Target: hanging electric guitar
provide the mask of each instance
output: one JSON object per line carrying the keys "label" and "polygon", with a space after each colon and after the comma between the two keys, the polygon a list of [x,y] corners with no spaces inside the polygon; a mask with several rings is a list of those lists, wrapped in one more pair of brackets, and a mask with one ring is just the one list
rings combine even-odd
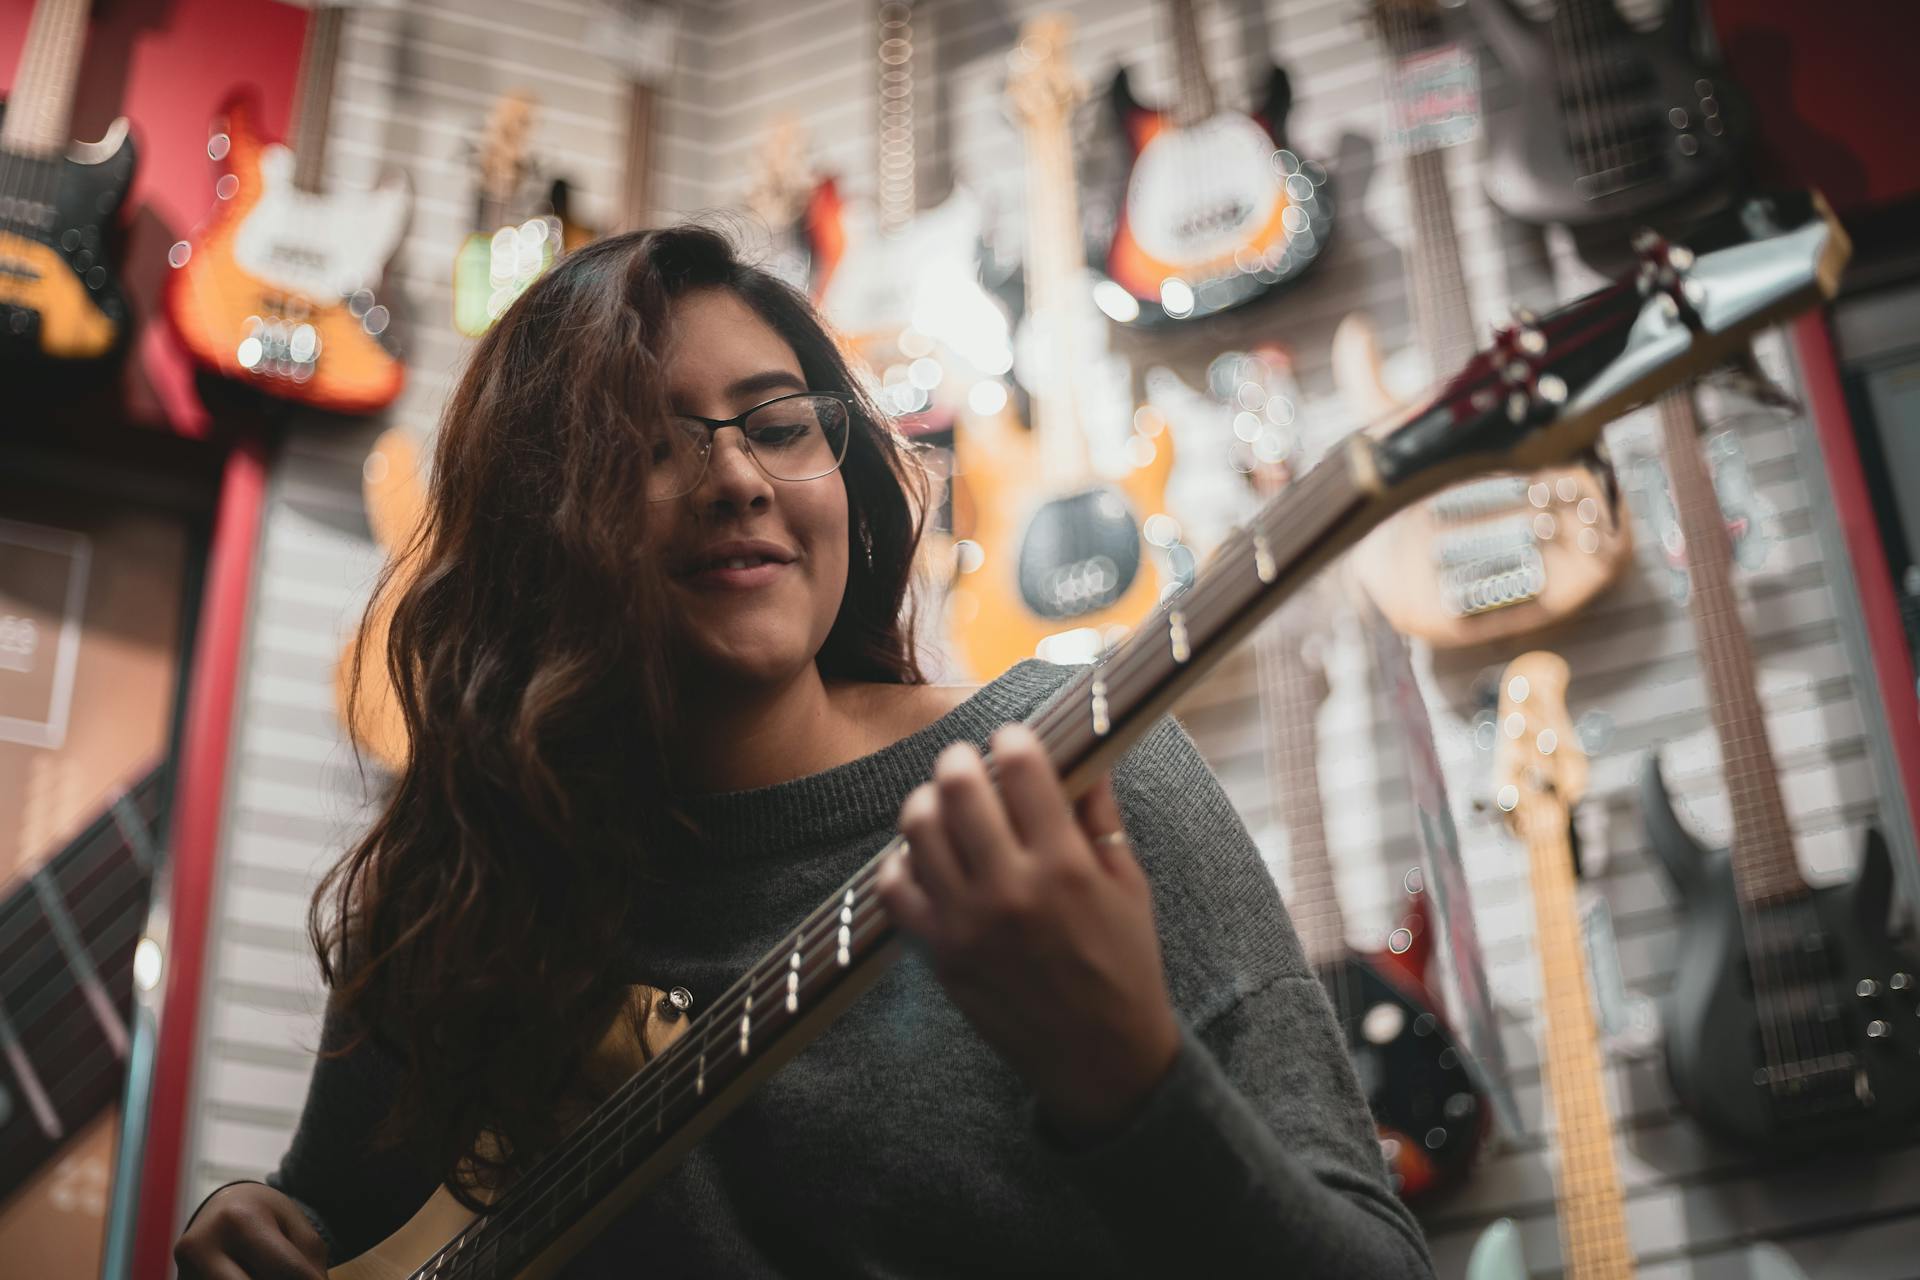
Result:
{"label": "hanging electric guitar", "polygon": [[6,1048],[0,1055],[0,1095],[10,1104],[0,1111],[0,1201],[7,1201],[58,1151],[119,1100],[127,1065],[136,948],[145,924],[166,795],[165,771],[156,767],[118,797],[54,857],[13,882],[0,904],[0,1007],[5,1010]]}
{"label": "hanging electric guitar", "polygon": [[1510,107],[1488,118],[1487,193],[1496,206],[1526,223],[1581,225],[1629,220],[1691,195],[1731,187],[1738,172],[1739,107],[1719,69],[1701,53],[1700,0],[1670,0],[1658,28],[1638,31],[1623,18],[1614,0],[1557,0],[1545,19],[1530,18],[1514,0],[1469,0],[1488,43],[1514,83]]}
{"label": "hanging electric guitar", "polygon": [[1496,802],[1517,837],[1527,845],[1545,1018],[1544,1073],[1553,1115],[1556,1193],[1564,1274],[1571,1280],[1624,1280],[1634,1272],[1603,1068],[1576,900],[1576,861],[1571,839],[1571,813],[1585,792],[1588,772],[1566,705],[1567,665],[1558,655],[1536,651],[1513,660],[1502,674],[1495,764]]}
{"label": "hanging electric guitar", "polygon": [[816,174],[808,157],[806,130],[797,117],[788,114],[775,118],[762,138],[753,182],[745,198],[746,208],[768,227],[772,239],[765,267],[818,302],[828,290],[846,244],[842,199],[835,178]]}
{"label": "hanging electric guitar", "polygon": [[[601,0],[594,17],[594,43],[631,78],[631,108],[617,225],[630,231],[644,225],[651,206],[653,87],[671,66],[679,26],[675,10],[648,0]],[[404,721],[384,665],[392,604],[406,583],[398,575],[369,607],[365,617],[349,638],[334,671],[334,702],[337,717],[357,747],[379,764],[396,772],[404,766],[407,746]],[[370,530],[377,544],[388,557],[399,555],[424,517],[428,499],[428,465],[411,429],[395,426],[378,436],[362,468],[362,494]],[[354,700],[354,664],[361,659],[357,706]]]}
{"label": "hanging electric guitar", "polygon": [[555,260],[560,248],[560,225],[556,216],[514,217],[512,210],[528,171],[527,149],[533,125],[535,104],[522,90],[502,95],[490,114],[477,157],[480,177],[476,226],[456,255],[452,283],[453,325],[458,332],[474,338],[484,333],[507,307]]}
{"label": "hanging electric guitar", "polygon": [[1325,169],[1290,149],[1286,130],[1293,96],[1286,70],[1271,65],[1262,101],[1254,114],[1221,107],[1201,50],[1195,0],[1167,0],[1180,86],[1174,104],[1156,111],[1135,100],[1125,68],[1117,72],[1108,96],[1131,150],[1119,215],[1101,267],[1132,303],[1104,306],[1117,321],[1149,324],[1200,317],[1243,305],[1298,279],[1322,255],[1335,221]]}
{"label": "hanging electric guitar", "polygon": [[[1849,251],[1846,239],[1817,199],[1784,197],[1744,204],[1738,216],[1699,231],[1697,259],[1655,238],[1642,245],[1643,272],[1498,337],[1385,438],[1350,437],[1220,547],[1190,590],[1174,594],[1098,664],[1076,674],[1029,720],[1073,796],[1083,792],[1272,610],[1393,511],[1473,472],[1575,459],[1592,448],[1604,423],[1680,379],[1730,357],[1753,331],[1831,296]],[[661,1177],[756,1085],[822,1032],[900,953],[903,941],[874,888],[882,867],[903,848],[896,837],[704,1011],[677,1019],[671,1043],[661,1043],[624,1016],[608,1030],[607,1047],[627,1046],[634,1073],[481,1215],[464,1208],[445,1187],[387,1241],[329,1273],[336,1280],[462,1275],[479,1279],[553,1274]],[[643,989],[631,1007],[655,1007]],[[660,1046],[648,1057],[633,1040]]]}
{"label": "hanging electric guitar", "polygon": [[[1524,475],[1490,477],[1457,487],[1398,517],[1356,553],[1353,570],[1370,597],[1397,630],[1447,649],[1534,632],[1579,610],[1616,579],[1632,557],[1631,535],[1610,511],[1609,497],[1585,471],[1564,469]],[[1435,370],[1450,367],[1473,349],[1473,326],[1445,170],[1444,149],[1461,136],[1458,95],[1432,92],[1430,68],[1462,53],[1444,39],[1436,0],[1377,0],[1376,15],[1386,53],[1393,62],[1390,97],[1402,142],[1413,232],[1407,255],[1415,326],[1420,345]],[[1356,315],[1343,322],[1334,339],[1334,373],[1343,399],[1365,420],[1383,419],[1396,409],[1369,326]]]}
{"label": "hanging electric guitar", "polygon": [[89,0],[37,0],[0,129],[0,359],[90,360],[115,354],[126,337],[130,317],[107,249],[135,168],[135,150],[125,118],[116,119],[99,142],[74,144],[69,137],[73,96],[86,33]]}
{"label": "hanging electric guitar", "polygon": [[387,347],[392,316],[375,292],[402,236],[411,206],[405,179],[393,175],[371,190],[327,191],[322,182],[334,74],[345,10],[329,3],[312,14],[303,51],[291,146],[266,142],[259,133],[257,96],[248,90],[231,96],[213,123],[208,153],[218,167],[216,205],[194,236],[173,246],[166,308],[184,346],[201,367],[281,399],[342,413],[368,413],[395,399],[404,381],[404,366]]}
{"label": "hanging electric guitar", "polygon": [[[1102,340],[1109,326],[1093,309],[1081,252],[1069,121],[1083,89],[1067,58],[1068,24],[1056,16],[1029,22],[1010,61],[1008,104],[1026,136],[1028,223],[1026,276],[1029,313],[1019,339],[1022,381],[1030,391],[1030,431],[1022,432],[1009,411],[970,418],[956,441],[957,467],[972,492],[977,515],[971,546],[962,550],[950,604],[956,651],[967,671],[988,680],[1065,632],[1090,641],[1072,649],[1082,661],[1104,649],[1111,633],[1141,620],[1160,599],[1159,575],[1141,534],[1143,519],[1165,509],[1164,490],[1173,462],[1171,442],[1131,433],[1120,441],[1105,408],[1089,413],[1086,402],[1105,373]],[[1122,469],[1112,481],[1096,471],[1087,433],[1097,427],[1111,444],[1099,453]]]}
{"label": "hanging electric guitar", "polygon": [[1668,1072],[1682,1101],[1699,1122],[1720,1136],[1758,1147],[1818,1147],[1900,1133],[1920,1112],[1920,962],[1896,953],[1887,936],[1891,870],[1886,844],[1870,831],[1854,883],[1814,890],[1801,877],[1755,681],[1753,657],[1732,587],[1725,524],[1700,450],[1691,394],[1679,390],[1659,402],[1663,448],[1691,578],[1690,604],[1733,816],[1730,849],[1709,852],[1691,836],[1675,812],[1655,758],[1643,778],[1642,803],[1652,848],[1680,894],[1686,919],[1666,1035]]}
{"label": "hanging electric guitar", "polygon": [[[1409,872],[1409,912],[1379,951],[1361,952],[1350,945],[1322,823],[1316,718],[1327,691],[1324,674],[1302,651],[1302,640],[1284,616],[1261,627],[1252,641],[1257,661],[1259,710],[1278,823],[1284,831],[1289,885],[1285,900],[1306,957],[1326,991],[1368,1099],[1395,1192],[1410,1203],[1451,1188],[1465,1177],[1491,1119],[1427,984],[1433,945],[1425,894],[1417,885],[1418,872]],[[1255,486],[1268,501],[1279,491],[1270,468],[1262,468]]]}

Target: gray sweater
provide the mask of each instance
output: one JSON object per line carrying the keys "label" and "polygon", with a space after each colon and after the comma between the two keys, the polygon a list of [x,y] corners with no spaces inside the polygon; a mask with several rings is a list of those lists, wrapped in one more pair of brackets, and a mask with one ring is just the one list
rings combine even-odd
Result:
{"label": "gray sweater", "polygon": [[[568,1277],[691,1276],[1259,1275],[1405,1278],[1432,1275],[1419,1227],[1388,1189],[1380,1151],[1332,1015],[1250,838],[1190,740],[1168,719],[1124,758],[1115,775],[1125,825],[1150,880],[1182,1045],[1171,1072],[1126,1130],[1090,1149],[1066,1149],[1038,1124],[1024,1087],[947,999],[926,962],[911,950],[864,997],[706,1138],[677,1169],[569,1266]],[[981,743],[1001,724],[1029,716],[1070,672],[1027,661],[921,732],[847,766],[760,790],[701,798],[692,806],[705,838],[669,856],[669,884],[640,907],[633,981],[691,991],[697,1013],[887,841],[904,794],[928,776],[936,753],[953,740]],[[401,1225],[436,1186],[436,1171],[369,1147],[370,1132],[392,1096],[396,1066],[371,1045],[317,1063],[297,1134],[271,1183],[303,1203],[340,1263]]]}

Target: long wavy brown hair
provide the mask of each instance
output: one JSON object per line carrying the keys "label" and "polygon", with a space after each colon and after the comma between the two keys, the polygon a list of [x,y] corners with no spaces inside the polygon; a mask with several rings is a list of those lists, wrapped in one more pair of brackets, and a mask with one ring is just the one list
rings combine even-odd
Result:
{"label": "long wavy brown hair", "polygon": [[577,1098],[588,1052],[625,1004],[622,958],[630,903],[652,891],[648,847],[675,823],[675,660],[658,544],[662,511],[643,499],[651,440],[667,413],[662,357],[676,298],[712,286],[731,289],[793,348],[810,387],[851,396],[856,417],[843,470],[849,510],[849,578],[838,615],[816,659],[824,676],[900,684],[921,681],[905,613],[926,490],[924,473],[801,294],[737,255],[717,230],[687,226],[612,237],[566,257],[529,289],[480,340],[438,427],[426,519],[376,588],[395,599],[385,662],[411,748],[375,823],[317,888],[308,925],[336,1010],[400,1057],[406,1074],[382,1134],[434,1161],[463,1193],[502,1184],[559,1136],[561,1100]]}

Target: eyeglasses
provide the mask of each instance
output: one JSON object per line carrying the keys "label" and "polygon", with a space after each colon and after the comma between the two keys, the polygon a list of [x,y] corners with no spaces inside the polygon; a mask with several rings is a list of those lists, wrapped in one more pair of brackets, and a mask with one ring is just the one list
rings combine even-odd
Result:
{"label": "eyeglasses", "polygon": [[729,426],[740,429],[744,450],[770,479],[795,482],[820,478],[838,469],[844,459],[850,435],[851,408],[849,398],[835,393],[804,392],[774,398],[725,421],[689,415],[671,417],[654,443],[647,483],[648,501],[662,501],[680,497],[695,490],[705,474],[718,430]]}

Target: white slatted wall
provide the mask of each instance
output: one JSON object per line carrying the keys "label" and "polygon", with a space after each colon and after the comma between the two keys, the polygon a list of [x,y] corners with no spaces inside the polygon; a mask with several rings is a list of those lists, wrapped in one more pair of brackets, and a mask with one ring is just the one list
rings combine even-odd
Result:
{"label": "white slatted wall", "polygon": [[[190,1187],[256,1174],[279,1156],[303,1090],[318,1001],[300,930],[308,886],[359,821],[361,790],[331,711],[330,667],[376,564],[358,504],[358,465],[378,425],[296,430],[275,474],[234,783],[198,1086]],[[418,206],[396,275],[412,311],[411,385],[391,419],[426,432],[465,347],[445,323],[447,264],[472,208],[465,150],[495,93],[524,84],[544,103],[538,135],[596,216],[611,208],[622,144],[623,91],[581,40],[584,0],[409,0],[404,13],[356,18],[345,41],[331,173],[353,182],[395,163],[413,173]],[[1170,363],[1194,381],[1215,352],[1271,336],[1291,347],[1309,404],[1337,419],[1326,355],[1332,328],[1351,309],[1369,310],[1389,351],[1409,335],[1400,252],[1408,220],[1397,168],[1381,153],[1380,61],[1355,0],[1216,0],[1203,6],[1203,40],[1222,93],[1243,96],[1271,52],[1294,72],[1293,146],[1332,168],[1341,224],[1316,276],[1277,305],[1156,346],[1123,336],[1137,376],[1150,363]],[[1708,1144],[1676,1110],[1655,1053],[1615,1055],[1610,1072],[1632,1240],[1647,1277],[1745,1277],[1744,1245],[1774,1239],[1815,1277],[1879,1280],[1920,1274],[1920,1150],[1816,1163],[1757,1159]],[[1665,884],[1645,853],[1633,787],[1641,759],[1654,746],[1703,837],[1725,838],[1728,814],[1689,620],[1667,591],[1658,552],[1643,535],[1636,572],[1576,623],[1538,640],[1571,662],[1573,711],[1603,710],[1616,729],[1594,764],[1590,801],[1608,857],[1600,884],[1614,911],[1626,983],[1656,997],[1672,983],[1676,923]],[[748,186],[760,133],[783,111],[809,125],[815,159],[856,199],[872,190],[872,15],[869,0],[718,0],[697,8],[664,99],[657,192],[662,210],[694,211],[738,200]],[[1805,868],[1817,881],[1844,878],[1880,805],[1813,513],[1828,500],[1802,424],[1774,420],[1744,434],[1745,457],[1771,515],[1769,558],[1743,579],[1765,707]],[[1501,1213],[1520,1219],[1535,1274],[1553,1274],[1558,1254],[1536,1035],[1538,982],[1524,856],[1473,803],[1489,793],[1490,758],[1472,742],[1470,684],[1513,650],[1421,660],[1526,1129],[1427,1221],[1443,1276],[1459,1276],[1476,1228]],[[955,176],[988,201],[1000,254],[1017,253],[1022,227],[1020,144],[1000,105],[1004,53],[1024,19],[1052,6],[1076,17],[1076,61],[1098,96],[1119,60],[1135,65],[1135,92],[1153,99],[1171,84],[1158,5],[1151,3],[922,0],[921,203],[937,203]],[[1346,622],[1326,650],[1333,692],[1319,722],[1327,829],[1356,943],[1387,929],[1399,868],[1415,856],[1398,732],[1374,694],[1364,643]],[[1501,219],[1484,200],[1470,146],[1449,154],[1464,265],[1482,327],[1512,299],[1551,302],[1553,275],[1538,237]],[[1251,663],[1232,661],[1186,705],[1186,721],[1256,831],[1269,812]],[[1609,436],[1622,467],[1655,449],[1650,422],[1620,423]]]}

